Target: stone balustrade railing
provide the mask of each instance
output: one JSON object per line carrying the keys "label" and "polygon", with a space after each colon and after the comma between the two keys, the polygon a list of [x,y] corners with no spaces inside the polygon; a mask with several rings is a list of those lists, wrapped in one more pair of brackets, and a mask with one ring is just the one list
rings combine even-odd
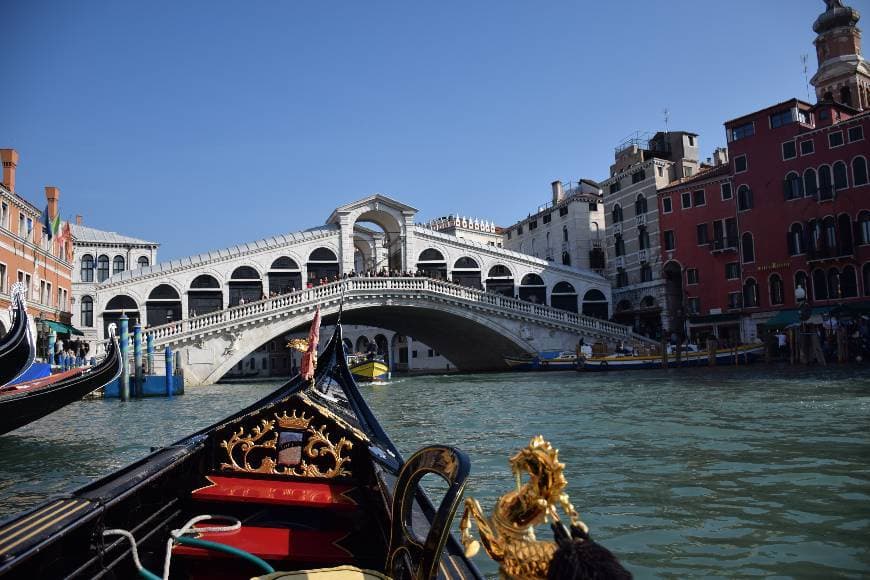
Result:
{"label": "stone balustrade railing", "polygon": [[349,300],[368,295],[381,296],[385,294],[396,293],[409,297],[416,294],[430,294],[458,299],[473,305],[477,305],[582,329],[611,336],[616,339],[653,342],[632,332],[630,327],[588,316],[443,281],[423,277],[375,278],[355,277],[254,302],[145,329],[142,334],[153,336],[155,343],[163,343],[207,332],[218,327],[260,318],[266,314],[319,305],[340,300],[343,292]]}

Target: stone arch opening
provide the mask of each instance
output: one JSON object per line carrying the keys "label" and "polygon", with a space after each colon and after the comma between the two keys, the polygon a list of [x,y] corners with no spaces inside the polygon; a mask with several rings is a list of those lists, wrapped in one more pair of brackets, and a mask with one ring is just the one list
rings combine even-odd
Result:
{"label": "stone arch opening", "polygon": [[312,285],[317,285],[323,282],[330,281],[338,278],[340,270],[338,257],[332,250],[324,247],[319,247],[312,251],[307,261],[308,283]]}
{"label": "stone arch opening", "polygon": [[452,275],[452,281],[457,284],[464,286],[478,289],[482,289],[481,278],[481,272],[479,264],[472,258],[466,256],[457,259],[453,266]]}
{"label": "stone arch opening", "polygon": [[216,278],[207,274],[198,275],[192,282],[188,290],[188,316],[192,317],[218,311],[223,310],[223,293],[220,284]]}
{"label": "stone arch opening", "polygon": [[370,343],[372,344],[366,335],[362,335],[357,338],[355,345],[355,349],[354,352],[359,353],[364,353],[368,352]]}
{"label": "stone arch opening", "polygon": [[578,312],[578,295],[573,285],[565,281],[561,281],[554,285],[551,294],[551,306],[563,310],[576,313]]}
{"label": "stone arch opening", "polygon": [[604,319],[608,319],[608,302],[606,297],[603,292],[597,289],[590,289],[584,294],[583,299],[582,313],[587,316],[591,316],[597,318]]}
{"label": "stone arch opening", "polygon": [[389,342],[385,335],[381,334],[376,334],[374,338],[374,343],[376,347],[376,351],[379,355],[384,357],[384,361],[389,367],[390,363],[390,351]]}
{"label": "stone arch opening", "polygon": [[281,256],[272,262],[267,274],[270,296],[289,293],[302,288],[302,279],[301,270],[295,260],[285,256]]}
{"label": "stone arch opening", "polygon": [[157,326],[181,320],[182,316],[182,306],[180,297],[177,291],[170,284],[160,284],[151,291],[146,302],[146,318],[148,327]]}
{"label": "stone arch opening", "polygon": [[546,286],[541,276],[533,273],[528,273],[521,280],[518,292],[519,299],[538,304],[547,304],[546,295]]}
{"label": "stone arch opening", "polygon": [[227,284],[229,291],[229,306],[232,307],[241,304],[255,302],[261,300],[263,293],[263,286],[261,277],[258,271],[254,268],[250,266],[240,266],[233,271]]}
{"label": "stone arch opening", "polygon": [[486,284],[486,291],[496,293],[513,298],[515,295],[515,283],[512,272],[505,266],[500,264],[491,267],[487,275]]}
{"label": "stone arch opening", "polygon": [[108,337],[108,325],[115,322],[118,326],[118,332],[120,332],[120,319],[122,315],[126,315],[129,320],[129,329],[141,320],[138,306],[135,300],[129,296],[124,294],[120,294],[115,296],[108,301],[102,315],[103,321],[103,336]]}
{"label": "stone arch opening", "polygon": [[418,258],[416,266],[417,270],[424,276],[445,281],[447,277],[447,265],[445,257],[439,250],[433,248],[429,248],[422,251]]}
{"label": "stone arch opening", "polygon": [[[377,200],[373,205],[365,208],[355,217],[350,225],[354,233],[354,246],[358,238],[363,239],[368,238],[365,243],[371,247],[368,257],[369,261],[365,270],[382,271],[403,271],[406,233],[401,214],[398,210]],[[366,235],[358,237],[358,231]],[[362,255],[366,253],[361,250]]]}

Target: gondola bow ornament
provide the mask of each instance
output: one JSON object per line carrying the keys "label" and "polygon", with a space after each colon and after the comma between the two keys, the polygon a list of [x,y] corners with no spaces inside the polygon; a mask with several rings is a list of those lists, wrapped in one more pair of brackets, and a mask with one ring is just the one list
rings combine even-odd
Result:
{"label": "gondola bow ornament", "polygon": [[[558,451],[540,435],[533,438],[528,445],[510,458],[509,463],[517,482],[517,489],[507,492],[498,499],[491,517],[486,517],[478,501],[470,497],[465,499],[465,508],[460,521],[461,539],[468,557],[474,556],[482,544],[489,557],[499,563],[502,574],[510,578],[537,579],[546,578],[550,562],[557,549],[556,542],[536,540],[534,526],[546,521],[548,516],[558,520],[556,508],[560,506],[573,525],[586,529],[564,490],[567,485],[563,472],[565,467],[558,459]],[[476,523],[480,536],[480,543],[471,534],[472,521]],[[528,473],[529,479],[525,484],[521,483],[522,473]]]}

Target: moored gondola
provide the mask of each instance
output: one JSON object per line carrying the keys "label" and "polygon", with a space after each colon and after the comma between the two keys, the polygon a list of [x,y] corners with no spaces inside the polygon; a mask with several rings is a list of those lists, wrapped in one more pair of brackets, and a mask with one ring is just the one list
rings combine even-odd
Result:
{"label": "moored gondola", "polygon": [[67,405],[104,386],[118,377],[121,372],[122,362],[116,338],[112,335],[109,339],[105,358],[94,367],[85,369],[75,369],[29,382],[0,387],[0,435],[21,427],[39,419]]}
{"label": "moored gondola", "polygon": [[25,288],[22,283],[15,283],[12,287],[11,294],[13,309],[13,322],[7,334],[0,338],[0,387],[15,380],[26,372],[34,361],[36,348],[33,334],[30,328],[29,319],[26,307]]}
{"label": "moored gondola", "polygon": [[[364,401],[347,367],[339,323],[310,380],[297,376],[275,392],[234,415],[166,447],[109,476],[0,524],[0,577],[130,578],[149,570],[158,574],[163,570],[170,533],[187,525],[195,535],[182,534],[168,545],[172,578],[248,578],[274,569],[347,571],[372,577],[481,578],[449,531],[470,468],[465,454],[449,446],[430,446],[404,460]],[[431,472],[447,480],[447,491],[436,508],[418,486],[419,479]],[[191,523],[199,515],[222,513],[221,521]]]}

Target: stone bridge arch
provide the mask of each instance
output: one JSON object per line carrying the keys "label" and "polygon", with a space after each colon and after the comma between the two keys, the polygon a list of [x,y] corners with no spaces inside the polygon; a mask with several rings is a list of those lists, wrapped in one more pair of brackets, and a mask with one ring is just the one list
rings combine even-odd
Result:
{"label": "stone bridge arch", "polygon": [[[519,355],[537,350],[528,339],[527,330],[523,325],[508,325],[457,305],[435,302],[413,305],[404,303],[384,306],[382,299],[346,301],[342,317],[342,323],[370,326],[387,329],[422,341],[439,352],[461,369],[469,371],[504,368],[503,356],[508,355]],[[207,384],[216,382],[248,355],[270,340],[295,332],[308,330],[315,311],[308,309],[302,312],[275,318],[247,328],[242,328],[214,336],[207,343],[174,345],[178,348],[191,349],[185,366],[186,383]],[[321,306],[322,327],[335,324],[340,304],[336,301]],[[329,337],[321,335],[321,345],[325,344]]]}

